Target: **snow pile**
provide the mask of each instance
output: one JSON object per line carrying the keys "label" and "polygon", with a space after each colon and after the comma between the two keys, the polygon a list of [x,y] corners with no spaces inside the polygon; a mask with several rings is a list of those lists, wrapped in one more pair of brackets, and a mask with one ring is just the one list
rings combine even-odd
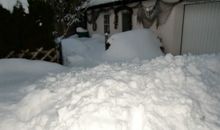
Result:
{"label": "snow pile", "polygon": [[78,71],[74,69],[70,72],[48,77],[43,81],[36,84],[36,89],[31,92],[22,100],[17,104],[13,106],[11,111],[15,115],[10,117],[6,116],[4,119],[0,119],[0,130],[12,130],[16,129],[29,130],[161,130],[159,129],[168,130],[172,129],[179,130],[196,130],[200,129],[205,130],[220,130],[220,94],[220,54],[216,55],[189,56],[175,56],[169,55],[159,57],[149,62],[146,61],[141,64],[117,64],[113,65],[103,64],[94,68]]}
{"label": "snow pile", "polygon": [[119,33],[114,35],[110,37],[108,41],[111,45],[109,49],[105,52],[105,40],[104,36],[98,35],[97,34],[92,36],[92,38],[78,38],[75,36],[62,40],[63,55],[64,59],[66,65],[75,66],[83,66],[85,67],[97,65],[104,62],[131,62],[136,61],[134,62],[150,59],[163,55],[160,49],[160,43],[156,36],[151,30],[147,29],[141,29],[139,30],[134,30],[122,33]]}
{"label": "snow pile", "polygon": [[104,47],[105,47],[104,42],[104,36],[98,35],[94,35],[90,38],[78,38],[77,36],[73,36],[69,38],[65,39],[62,40],[62,49],[64,61],[64,64],[68,66],[81,67],[88,67],[92,66],[97,65],[102,61],[102,57],[105,50]]}
{"label": "snow pile", "polygon": [[105,58],[110,60],[117,61],[130,61],[136,59],[142,60],[146,59],[150,59],[163,55],[160,49],[161,44],[154,33],[149,29],[137,29],[139,30],[134,30],[116,34],[112,36],[108,39],[108,41],[111,45],[110,48],[105,56]]}
{"label": "snow pile", "polygon": [[28,13],[28,8],[29,4],[28,4],[27,0],[0,0],[0,5],[2,5],[2,7],[10,11],[11,13],[13,10],[15,5],[16,6],[17,4],[21,4],[24,9],[25,12]]}
{"label": "snow pile", "polygon": [[34,61],[22,59],[1,59],[0,62],[0,103],[7,101],[8,102],[15,102],[22,98],[24,95],[26,87],[41,78],[47,75],[49,75],[49,73],[54,73],[63,72],[66,68],[62,66],[57,64],[47,62],[39,61]]}

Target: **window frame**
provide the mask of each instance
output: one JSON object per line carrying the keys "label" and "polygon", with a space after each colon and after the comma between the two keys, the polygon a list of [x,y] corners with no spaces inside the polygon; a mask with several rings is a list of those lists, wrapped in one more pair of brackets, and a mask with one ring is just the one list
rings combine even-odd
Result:
{"label": "window frame", "polygon": [[104,33],[108,33],[109,35],[110,31],[110,14],[104,14],[104,22],[103,20],[104,24]]}

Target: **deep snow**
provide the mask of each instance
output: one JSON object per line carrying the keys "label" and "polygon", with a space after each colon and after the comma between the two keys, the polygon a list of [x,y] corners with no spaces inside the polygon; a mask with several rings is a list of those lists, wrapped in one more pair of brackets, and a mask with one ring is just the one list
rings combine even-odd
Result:
{"label": "deep snow", "polygon": [[8,116],[8,114],[11,114],[10,107],[12,104],[16,104],[18,102],[30,91],[35,88],[35,83],[39,80],[51,74],[55,74],[57,73],[64,72],[67,68],[57,64],[40,61],[33,61],[22,59],[1,59],[0,62],[0,117],[2,122],[4,120],[3,116]]}
{"label": "deep snow", "polygon": [[102,64],[96,67],[88,69],[78,70],[74,68],[69,72],[51,76],[49,76],[41,81],[34,84],[36,86],[29,94],[16,104],[9,106],[11,112],[10,116],[1,116],[0,130],[12,130],[16,129],[29,130],[157,130],[161,129],[166,130],[174,129],[183,130],[216,130],[220,129],[220,95],[220,54],[216,55],[190,56],[175,56],[169,55],[159,57],[150,61],[143,61],[138,64],[133,63],[115,64]]}
{"label": "deep snow", "polygon": [[149,29],[138,29],[136,30],[135,30],[119,33],[112,35],[108,40],[111,46],[110,47],[106,52],[104,55],[104,58],[108,61],[114,62],[118,61],[116,62],[124,61],[122,62],[132,61],[136,61],[149,59],[149,60],[159,56],[163,55],[163,54],[160,49],[161,44],[154,33]]}
{"label": "deep snow", "polygon": [[116,34],[111,36],[108,40],[111,46],[110,47],[106,52],[105,49],[105,40],[104,36],[96,34],[94,36],[93,34],[91,38],[78,38],[76,35],[62,40],[62,44],[64,60],[65,65],[77,67],[92,67],[103,63],[128,62],[138,62],[142,60],[149,60],[159,56],[164,55],[163,54],[160,49],[161,44],[160,43],[155,34],[149,29],[136,29],[138,30],[134,30]]}
{"label": "deep snow", "polygon": [[99,35],[94,35],[90,38],[78,38],[77,36],[73,36],[62,40],[62,49],[64,60],[63,58],[65,66],[84,67],[89,67],[97,65],[101,63],[102,63],[102,56],[103,56],[105,52],[104,37]]}

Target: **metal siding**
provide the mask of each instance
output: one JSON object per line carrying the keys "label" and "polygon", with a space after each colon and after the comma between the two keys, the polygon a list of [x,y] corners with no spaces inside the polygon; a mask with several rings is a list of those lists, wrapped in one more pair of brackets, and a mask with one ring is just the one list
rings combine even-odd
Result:
{"label": "metal siding", "polygon": [[182,53],[202,54],[205,53],[213,53],[220,52],[220,2],[214,2],[212,3],[195,4],[189,5],[185,5],[185,12],[183,29],[182,46]]}

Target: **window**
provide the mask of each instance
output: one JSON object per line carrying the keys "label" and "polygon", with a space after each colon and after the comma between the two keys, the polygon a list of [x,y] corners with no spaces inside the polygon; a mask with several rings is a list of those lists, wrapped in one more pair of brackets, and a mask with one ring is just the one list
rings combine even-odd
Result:
{"label": "window", "polygon": [[104,15],[104,33],[110,33],[110,16],[108,15]]}

